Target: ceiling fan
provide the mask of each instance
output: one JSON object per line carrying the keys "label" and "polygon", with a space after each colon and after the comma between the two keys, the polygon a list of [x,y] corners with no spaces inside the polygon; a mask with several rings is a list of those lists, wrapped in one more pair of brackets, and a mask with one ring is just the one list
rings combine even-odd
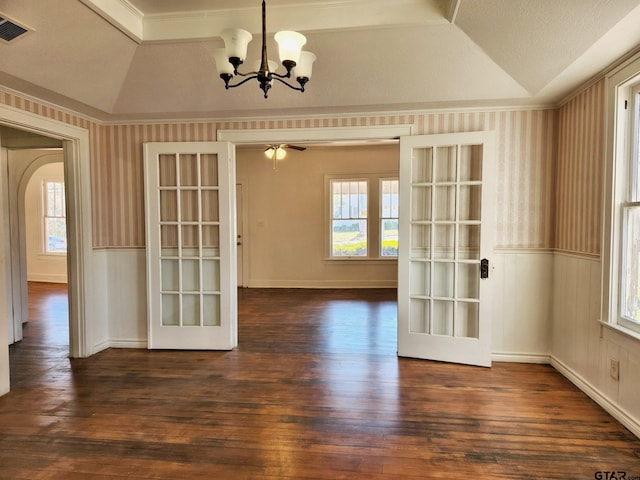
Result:
{"label": "ceiling fan", "polygon": [[277,161],[285,158],[287,153],[285,149],[291,149],[299,151],[303,151],[307,148],[301,146],[286,144],[273,144],[267,146],[267,148],[264,152],[266,157],[273,161],[273,169],[277,171]]}

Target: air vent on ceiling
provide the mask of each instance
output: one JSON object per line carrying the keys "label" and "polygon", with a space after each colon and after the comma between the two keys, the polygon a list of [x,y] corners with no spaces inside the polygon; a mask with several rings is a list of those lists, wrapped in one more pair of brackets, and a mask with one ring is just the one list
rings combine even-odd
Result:
{"label": "air vent on ceiling", "polygon": [[0,14],[0,40],[8,43],[29,32],[28,28],[12,20],[7,18]]}

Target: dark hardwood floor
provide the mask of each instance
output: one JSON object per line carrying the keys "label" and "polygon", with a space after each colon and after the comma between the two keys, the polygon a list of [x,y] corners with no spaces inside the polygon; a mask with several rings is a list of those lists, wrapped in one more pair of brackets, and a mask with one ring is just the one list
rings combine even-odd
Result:
{"label": "dark hardwood floor", "polygon": [[395,290],[240,290],[239,347],[232,352],[194,352],[109,349],[87,359],[68,360],[67,306],[64,286],[30,283],[30,318],[23,341],[10,348],[12,391],[0,399],[0,479],[321,479],[596,479],[598,471],[626,471],[626,477],[640,476],[640,441],[548,365],[497,364],[488,369],[396,358]]}

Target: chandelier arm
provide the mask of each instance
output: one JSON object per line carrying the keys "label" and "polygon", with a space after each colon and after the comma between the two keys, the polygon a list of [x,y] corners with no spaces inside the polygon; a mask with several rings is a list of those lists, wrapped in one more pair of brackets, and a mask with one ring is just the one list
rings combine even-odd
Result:
{"label": "chandelier arm", "polygon": [[[255,75],[249,76],[238,83],[236,84],[227,84],[226,83],[225,88],[229,89],[230,88],[234,88],[240,86],[249,81],[258,77],[257,74],[253,74]],[[248,75],[252,75],[250,74],[245,74]]]}
{"label": "chandelier arm", "polygon": [[[273,79],[276,80],[290,88],[297,91],[304,92],[304,85],[300,86],[302,87],[297,87],[288,83],[277,76],[273,76]],[[285,78],[287,77],[283,77],[281,78]]]}
{"label": "chandelier arm", "polygon": [[283,79],[284,78],[291,78],[291,74],[289,70],[286,74],[279,74],[275,72],[271,72],[272,76],[274,77]]}

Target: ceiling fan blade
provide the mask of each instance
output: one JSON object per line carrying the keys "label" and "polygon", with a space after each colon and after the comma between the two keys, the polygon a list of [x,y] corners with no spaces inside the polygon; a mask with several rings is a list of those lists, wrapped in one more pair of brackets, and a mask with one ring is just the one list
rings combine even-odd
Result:
{"label": "ceiling fan blade", "polygon": [[295,145],[291,145],[287,144],[282,146],[285,148],[288,148],[300,151],[302,151],[306,150],[306,147],[299,146]]}

